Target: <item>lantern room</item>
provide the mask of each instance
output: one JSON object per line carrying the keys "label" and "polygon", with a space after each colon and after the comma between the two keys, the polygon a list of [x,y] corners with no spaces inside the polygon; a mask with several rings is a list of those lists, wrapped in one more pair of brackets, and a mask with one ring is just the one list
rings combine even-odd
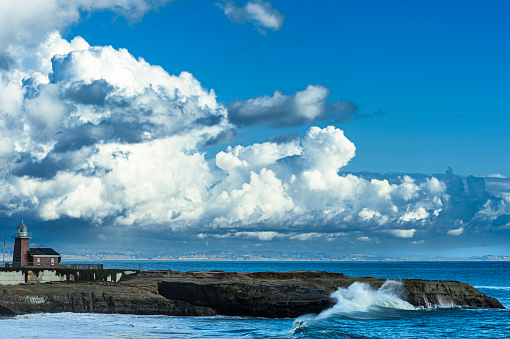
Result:
{"label": "lantern room", "polygon": [[16,238],[29,238],[30,236],[29,237],[27,230],[27,226],[23,223],[23,219],[20,224],[17,227],[17,231]]}

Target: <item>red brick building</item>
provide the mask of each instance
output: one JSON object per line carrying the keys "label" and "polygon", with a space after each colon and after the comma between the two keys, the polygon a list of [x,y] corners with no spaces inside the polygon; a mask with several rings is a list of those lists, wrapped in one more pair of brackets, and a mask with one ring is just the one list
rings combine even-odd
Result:
{"label": "red brick building", "polygon": [[27,231],[27,226],[21,221],[17,228],[17,232],[15,238],[12,267],[33,267],[50,268],[58,266],[61,259],[61,255],[51,248],[30,248],[29,241],[31,236]]}

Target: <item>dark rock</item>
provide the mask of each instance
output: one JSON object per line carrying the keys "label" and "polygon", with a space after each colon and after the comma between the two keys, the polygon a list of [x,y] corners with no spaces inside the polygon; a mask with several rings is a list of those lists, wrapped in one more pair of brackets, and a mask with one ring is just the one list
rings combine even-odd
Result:
{"label": "dark rock", "polygon": [[218,314],[234,316],[254,316],[275,318],[288,317],[296,317],[308,313],[318,313],[324,309],[330,307],[334,304],[328,294],[324,294],[322,290],[283,285],[275,286],[252,285],[237,283],[197,284],[187,282],[183,283],[175,282],[159,282],[159,293],[169,299],[184,300],[192,304],[212,308],[216,310]]}
{"label": "dark rock", "polygon": [[144,289],[118,285],[76,284],[62,284],[18,285],[14,286],[6,286],[9,292],[0,295],[0,315],[9,315],[46,312],[48,313],[65,312],[88,313],[107,313],[153,315],[194,316],[207,316],[216,315],[215,311],[211,308],[192,305],[186,302],[170,300]]}
{"label": "dark rock", "polygon": [[404,279],[403,283],[407,291],[407,301],[416,306],[431,307],[440,307],[457,305],[458,306],[467,306],[485,308],[505,308],[497,299],[489,297],[468,284],[455,281],[433,281],[409,279]]}

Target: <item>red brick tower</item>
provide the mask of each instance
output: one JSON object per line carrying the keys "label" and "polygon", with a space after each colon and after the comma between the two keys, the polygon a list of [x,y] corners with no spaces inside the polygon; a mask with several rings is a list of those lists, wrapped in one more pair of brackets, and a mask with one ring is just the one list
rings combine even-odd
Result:
{"label": "red brick tower", "polygon": [[25,267],[29,266],[29,256],[28,252],[30,248],[29,245],[29,240],[30,236],[27,232],[27,226],[21,221],[17,228],[17,232],[15,237],[15,241],[13,255],[13,267]]}

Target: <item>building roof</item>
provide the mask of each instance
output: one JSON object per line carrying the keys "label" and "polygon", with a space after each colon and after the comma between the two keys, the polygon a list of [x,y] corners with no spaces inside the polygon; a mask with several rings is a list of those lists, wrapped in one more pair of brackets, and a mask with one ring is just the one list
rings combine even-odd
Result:
{"label": "building roof", "polygon": [[21,228],[27,228],[25,224],[23,223],[23,219],[21,222],[17,227],[18,229]]}
{"label": "building roof", "polygon": [[49,255],[52,256],[59,256],[61,255],[51,248],[30,248],[29,253],[33,256]]}

